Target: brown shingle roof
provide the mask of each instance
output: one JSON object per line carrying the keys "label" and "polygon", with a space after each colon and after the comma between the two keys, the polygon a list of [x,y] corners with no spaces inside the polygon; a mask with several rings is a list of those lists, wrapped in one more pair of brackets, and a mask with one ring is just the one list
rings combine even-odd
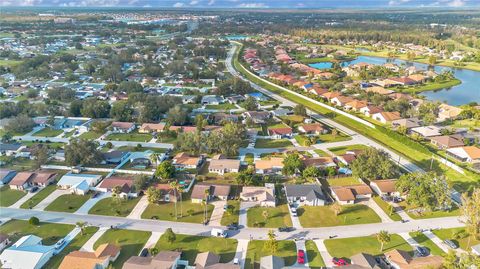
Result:
{"label": "brown shingle roof", "polygon": [[41,172],[39,173],[35,173],[35,175],[32,180],[35,183],[41,184],[45,184],[54,177],[57,175],[55,173]]}
{"label": "brown shingle roof", "polygon": [[21,173],[17,173],[17,175],[10,181],[9,185],[20,186],[21,186],[33,178],[34,174],[33,172],[19,172]]}
{"label": "brown shingle roof", "polygon": [[382,192],[395,192],[396,190],[395,186],[396,180],[391,179],[387,179],[385,180],[376,180],[371,182],[374,183],[375,183]]}

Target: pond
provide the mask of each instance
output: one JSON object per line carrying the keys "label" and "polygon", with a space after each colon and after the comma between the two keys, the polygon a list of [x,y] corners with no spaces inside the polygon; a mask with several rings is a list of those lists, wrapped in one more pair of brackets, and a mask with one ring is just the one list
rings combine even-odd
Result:
{"label": "pond", "polygon": [[230,36],[226,36],[225,38],[228,40],[244,40],[248,38],[248,36],[244,35],[234,35]]}
{"label": "pond", "polygon": [[[480,103],[480,72],[464,69],[454,68],[439,66],[434,66],[433,68],[435,72],[440,73],[446,70],[451,70],[454,74],[456,78],[463,82],[462,84],[449,88],[442,89],[434,91],[424,92],[420,93],[430,100],[445,102],[452,105],[458,105],[467,104],[471,102],[475,102]],[[363,62],[378,65],[382,65],[389,62],[402,66],[402,65],[409,66],[413,65],[419,69],[425,70],[430,67],[426,64],[411,62],[398,59],[390,59],[378,57],[366,56],[359,56],[358,58],[352,61],[342,63],[342,66],[346,66]],[[319,63],[311,64],[309,66],[320,69],[324,69],[331,68],[332,63],[326,62]]]}

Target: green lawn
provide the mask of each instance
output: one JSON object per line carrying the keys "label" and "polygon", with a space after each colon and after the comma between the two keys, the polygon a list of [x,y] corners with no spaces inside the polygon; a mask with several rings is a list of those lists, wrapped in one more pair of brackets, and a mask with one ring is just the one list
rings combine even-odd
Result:
{"label": "green lawn", "polygon": [[396,234],[392,234],[390,242],[385,244],[382,252],[381,249],[381,245],[377,240],[375,235],[362,237],[358,237],[337,239],[328,239],[324,241],[324,242],[329,253],[334,257],[349,258],[354,255],[362,252],[373,255],[379,255],[386,252],[390,251],[394,249],[398,249],[406,251],[413,251],[412,247],[400,236]]}
{"label": "green lawn", "polygon": [[119,256],[113,264],[114,268],[118,269],[122,268],[124,262],[132,256],[137,256],[144,246],[148,240],[151,235],[151,232],[139,231],[134,230],[116,229],[110,229],[103,234],[94,244],[94,249],[97,249],[98,246],[102,244],[107,243],[113,244],[121,248],[121,251]]}
{"label": "green lawn", "polygon": [[445,229],[435,230],[432,232],[441,239],[444,240],[449,239],[456,243],[460,248],[464,250],[469,251],[471,250],[470,247],[480,243],[480,240],[476,240],[473,236],[470,236],[466,233],[465,228],[453,228],[449,229]]}
{"label": "green lawn", "polygon": [[440,248],[432,241],[426,236],[423,233],[419,232],[410,232],[409,234],[416,242],[425,247],[427,247],[432,255],[442,255],[446,253]]}
{"label": "green lawn", "polygon": [[298,216],[303,227],[327,227],[343,225],[348,225],[372,223],[377,223],[382,222],[380,218],[372,209],[365,205],[355,204],[357,205],[342,205],[342,211],[337,217],[330,206],[304,206],[297,209]]}
{"label": "green lawn", "polygon": [[54,256],[48,261],[44,267],[45,268],[58,268],[62,261],[64,257],[68,254],[73,251],[79,250],[90,238],[90,237],[100,228],[91,226],[92,227],[85,227],[83,235],[80,232],[61,252]]}
{"label": "green lawn", "polygon": [[238,223],[239,221],[239,215],[240,205],[240,201],[234,200],[230,200],[226,203],[229,207],[233,207],[233,214],[228,213],[228,211],[225,211],[222,217],[221,221],[221,225],[225,226],[229,225],[233,223]]}
{"label": "green lawn", "polygon": [[341,186],[356,185],[361,183],[362,182],[358,179],[352,176],[349,177],[345,177],[331,178],[330,177],[327,181],[330,186]]}
{"label": "green lawn", "polygon": [[19,65],[19,64],[23,62],[22,61],[16,60],[8,60],[0,59],[0,66],[11,67],[13,67]]}
{"label": "green lawn", "polygon": [[[183,201],[181,206],[179,201],[177,204],[178,219],[175,219],[175,203],[149,204],[143,213],[141,217],[145,219],[157,219],[161,220],[182,222],[199,223],[203,223],[204,207],[201,203],[193,203],[190,201]],[[208,219],[209,219],[214,208],[213,204],[209,204],[207,208],[208,208]],[[182,206],[183,208],[183,217],[180,217],[180,212]],[[186,212],[193,211],[191,215]]]}
{"label": "green lawn", "polygon": [[34,136],[47,137],[55,137],[59,135],[64,132],[61,130],[57,130],[47,127],[43,129],[35,133],[34,132]]}
{"label": "green lawn", "polygon": [[126,199],[110,197],[101,200],[94,205],[89,211],[88,213],[98,215],[117,216],[124,217],[128,216],[140,199],[141,198]]}
{"label": "green lawn", "polygon": [[208,109],[225,110],[229,110],[238,108],[233,104],[227,103],[222,103],[224,104],[214,105],[206,105],[205,108]]}
{"label": "green lawn", "polygon": [[248,245],[247,254],[244,267],[246,269],[258,269],[260,258],[266,256],[273,255],[284,258],[285,264],[287,266],[293,265],[296,261],[296,246],[293,240],[286,240],[278,241],[278,247],[276,253],[270,253],[270,251],[264,248],[265,242],[267,241],[261,240],[251,240]]}
{"label": "green lawn", "polygon": [[336,155],[342,155],[346,153],[347,151],[356,150],[363,150],[368,148],[368,146],[367,146],[359,144],[357,145],[342,146],[338,147],[331,148],[327,149]]}
{"label": "green lawn", "polygon": [[105,140],[120,141],[129,141],[142,142],[146,142],[150,141],[153,137],[149,134],[142,134],[135,132],[131,132],[133,133],[122,134],[124,133],[117,133],[109,134],[106,138]]}
{"label": "green lawn", "polygon": [[0,189],[0,206],[5,207],[11,206],[12,205],[24,196],[26,195],[26,192],[17,190],[11,190],[7,184]]}
{"label": "green lawn", "polygon": [[326,157],[330,156],[330,155],[323,151],[319,149],[315,149],[314,152],[316,153],[321,157]]}
{"label": "green lawn", "polygon": [[20,206],[21,208],[26,209],[32,208],[34,207],[44,199],[48,196],[54,191],[56,190],[56,185],[50,185],[44,188]]}
{"label": "green lawn", "polygon": [[305,243],[306,249],[307,258],[308,258],[309,267],[313,269],[319,269],[326,266],[321,255],[315,243],[311,240],[307,240]]}
{"label": "green lawn", "polygon": [[43,239],[42,242],[46,245],[53,245],[60,239],[67,235],[74,227],[74,225],[61,224],[42,222],[37,226],[31,225],[27,221],[21,220],[11,220],[0,226],[0,233],[7,234],[12,242],[16,242],[20,237],[27,235],[33,234]]}
{"label": "green lawn", "polygon": [[426,211],[419,213],[421,212],[414,211],[412,206],[409,206],[405,201],[398,204],[403,207],[405,212],[412,218],[415,219],[420,219],[437,218],[444,217],[457,216],[461,215],[459,207],[455,207],[448,211],[442,211],[438,210],[434,211]]}
{"label": "green lawn", "polygon": [[372,198],[379,206],[392,220],[397,221],[401,221],[402,219],[402,217],[396,213],[391,210],[390,209],[389,205],[386,201],[382,200],[380,196],[375,196]]}
{"label": "green lawn", "polygon": [[289,140],[285,139],[280,139],[276,140],[270,139],[257,139],[255,144],[255,148],[284,148],[293,146],[293,145]]}
{"label": "green lawn", "polygon": [[309,146],[313,144],[316,144],[317,137],[315,137],[315,142],[313,143],[311,142],[310,137],[308,137],[304,135],[296,135],[294,137],[298,144],[300,144],[302,146]]}
{"label": "green lawn", "polygon": [[46,211],[50,211],[65,212],[72,213],[78,210],[86,201],[90,199],[90,195],[81,195],[69,194],[65,194],[60,196],[51,203],[45,208]]}
{"label": "green lawn", "polygon": [[188,260],[189,264],[193,264],[198,253],[210,251],[220,256],[220,263],[227,263],[232,261],[235,256],[235,254],[238,241],[234,239],[227,239],[219,237],[209,237],[188,235],[180,234],[176,234],[176,240],[170,244],[164,236],[162,236],[155,246],[159,251],[168,250],[182,250],[182,259]]}
{"label": "green lawn", "polygon": [[135,147],[126,146],[122,146],[117,148],[116,149],[116,150],[125,151],[141,151],[141,152],[145,151],[150,150],[156,153],[163,153],[167,151],[167,149],[163,148],[155,148],[145,147],[141,147],[138,149]]}
{"label": "green lawn", "polygon": [[90,131],[86,132],[80,135],[79,137],[85,139],[89,140],[93,140],[99,138],[102,134],[103,133],[92,132],[94,131]]}
{"label": "green lawn", "polygon": [[347,141],[353,139],[349,136],[347,136],[341,133],[339,133],[335,136],[334,136],[331,134],[323,134],[318,136],[319,140],[322,142],[326,143],[330,142],[334,142]]}
{"label": "green lawn", "polygon": [[0,161],[4,161],[6,163],[2,165],[3,170],[4,169],[9,169],[14,170],[18,172],[23,171],[31,171],[35,169],[35,165],[34,160],[32,160],[28,158],[16,158],[5,156],[0,156]]}
{"label": "green lawn", "polygon": [[[253,227],[276,228],[286,226],[292,226],[291,218],[290,218],[288,205],[284,204],[276,207],[262,207],[258,206],[250,208],[247,212],[247,227]],[[266,220],[263,215],[263,211],[268,211],[268,217]],[[258,226],[254,225],[258,222]]]}
{"label": "green lawn", "polygon": [[392,90],[403,92],[414,93],[418,93],[427,91],[431,91],[448,88],[461,84],[461,81],[457,79],[452,79],[454,80],[450,80],[439,82],[427,82],[426,84],[422,84],[417,86],[406,87],[402,88],[393,88]]}

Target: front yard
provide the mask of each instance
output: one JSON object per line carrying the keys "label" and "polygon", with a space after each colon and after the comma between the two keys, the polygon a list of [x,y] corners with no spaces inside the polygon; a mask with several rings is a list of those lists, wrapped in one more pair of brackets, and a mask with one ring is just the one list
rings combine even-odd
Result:
{"label": "front yard", "polygon": [[137,132],[133,132],[129,133],[113,133],[108,135],[105,139],[106,140],[119,141],[125,141],[144,142],[148,142],[153,138],[152,135],[148,134],[141,134]]}
{"label": "front yard", "polygon": [[429,211],[415,210],[415,208],[409,205],[404,201],[398,204],[403,207],[405,212],[413,219],[421,219],[436,218],[445,217],[458,216],[462,213],[460,213],[460,209],[458,207],[454,207],[450,210],[443,211],[439,210],[433,211]]}
{"label": "front yard", "polygon": [[89,132],[85,132],[80,135],[79,138],[81,138],[89,140],[94,140],[100,137],[103,133],[99,133],[92,131],[87,131]]}
{"label": "front yard", "polygon": [[410,232],[409,235],[418,243],[423,246],[427,247],[432,255],[442,255],[446,253],[440,248],[424,234],[420,232]]}
{"label": "front yard", "polygon": [[293,145],[289,140],[285,139],[276,139],[278,140],[270,139],[257,139],[255,144],[255,148],[284,148],[293,146]]}
{"label": "front yard", "polygon": [[43,239],[42,242],[46,245],[51,245],[55,244],[58,240],[66,236],[70,231],[74,229],[74,225],[61,224],[42,222],[37,226],[29,224],[28,221],[20,220],[11,220],[0,226],[0,233],[7,234],[12,242],[16,242],[19,238],[23,236],[32,234],[37,236]]}
{"label": "front yard", "polygon": [[[283,204],[276,207],[262,207],[258,206],[250,208],[247,212],[247,226],[250,227],[275,228],[287,226],[292,226],[292,224],[288,206],[287,204]],[[264,217],[264,211],[268,212],[267,213],[267,218]]]}
{"label": "front yard", "polygon": [[305,243],[307,257],[308,259],[309,267],[313,269],[319,269],[323,267],[325,267],[325,263],[314,241],[308,239]]}
{"label": "front yard", "polygon": [[69,194],[65,194],[60,196],[51,203],[45,208],[45,211],[50,211],[65,212],[72,213],[78,210],[86,201],[90,199],[90,195],[81,195]]}
{"label": "front yard", "polygon": [[394,212],[390,206],[390,204],[383,200],[382,200],[380,196],[375,196],[372,198],[379,206],[392,220],[397,221],[401,221],[402,219],[402,217],[398,214]]}
{"label": "front yard", "polygon": [[246,269],[257,269],[260,267],[259,264],[261,258],[265,256],[273,255],[284,258],[285,264],[287,266],[292,266],[296,261],[296,246],[293,240],[284,240],[278,241],[278,246],[277,251],[273,254],[268,250],[264,248],[265,242],[267,241],[261,240],[253,240],[249,242],[244,267]]}
{"label": "front yard", "polygon": [[221,223],[221,225],[225,226],[229,225],[233,223],[238,223],[239,221],[239,215],[240,205],[240,201],[234,200],[229,200],[227,203],[228,207],[234,208],[233,209],[232,213],[228,213],[231,211],[226,210],[222,216]]}
{"label": "front yard", "polygon": [[453,228],[449,229],[445,229],[435,230],[432,232],[441,239],[444,240],[449,239],[456,243],[460,248],[464,250],[469,251],[471,250],[470,247],[480,243],[480,240],[475,239],[474,236],[470,236],[466,233],[465,228]]}
{"label": "front yard", "polygon": [[103,234],[94,244],[94,249],[97,249],[99,245],[106,243],[113,244],[121,248],[120,255],[113,264],[113,268],[118,269],[122,268],[124,262],[132,256],[137,256],[144,246],[148,240],[151,235],[151,232],[139,231],[134,230],[114,229],[110,229]]}
{"label": "front yard", "polygon": [[[181,206],[179,201],[177,204],[178,219],[175,219],[175,203],[149,204],[143,213],[141,217],[144,219],[155,219],[169,221],[185,222],[194,223],[203,223],[204,215],[204,205],[197,203],[193,203],[190,201],[183,201]],[[207,211],[207,216],[209,220],[214,208],[213,204],[208,204]],[[180,211],[183,207],[183,217],[180,217]]]}
{"label": "front yard", "polygon": [[36,206],[39,203],[53,192],[56,190],[56,185],[49,185],[41,190],[28,200],[20,206],[21,208],[26,209],[32,208]]}
{"label": "front yard", "polygon": [[169,243],[163,234],[155,246],[159,251],[170,250],[182,250],[182,259],[188,260],[189,264],[193,264],[198,253],[210,251],[220,256],[220,263],[227,263],[232,261],[235,256],[235,254],[238,241],[234,239],[227,239],[219,237],[212,237],[196,236],[180,234],[176,234],[175,242]]}
{"label": "front yard", "polygon": [[57,130],[47,127],[33,134],[33,136],[46,137],[55,137],[63,133],[63,131],[61,130]]}
{"label": "front yard", "polygon": [[343,146],[331,148],[327,149],[338,156],[338,155],[342,155],[346,153],[347,151],[358,150],[364,150],[368,148],[369,147],[364,145],[358,144],[353,145]]}
{"label": "front yard", "polygon": [[0,188],[0,206],[4,207],[8,207],[12,205],[24,196],[26,195],[26,192],[17,190],[14,190],[10,189],[8,185],[6,185]]}
{"label": "front yard", "polygon": [[141,198],[126,199],[113,197],[109,197],[99,201],[89,210],[89,214],[101,215],[114,216],[124,217],[128,216],[140,199]]}
{"label": "front yard", "polygon": [[318,136],[318,138],[321,142],[325,143],[334,142],[347,141],[353,139],[349,136],[345,135],[341,133],[339,133],[336,135],[335,136],[330,133],[331,134],[323,134]]}
{"label": "front yard", "polygon": [[365,205],[356,204],[354,205],[342,205],[342,212],[337,216],[332,209],[332,206],[303,206],[297,209],[297,213],[302,226],[306,228],[311,227],[327,227],[343,225],[350,225],[372,223],[377,223],[382,222],[380,218],[372,209]]}
{"label": "front yard", "polygon": [[358,237],[337,239],[328,239],[324,241],[326,247],[329,253],[334,257],[347,258],[347,259],[356,254],[361,253],[365,253],[373,255],[379,255],[386,252],[390,251],[394,249],[398,249],[406,251],[413,251],[412,247],[400,236],[396,234],[392,234],[390,242],[384,245],[383,251],[381,251],[381,245],[378,241],[375,235],[362,237]]}

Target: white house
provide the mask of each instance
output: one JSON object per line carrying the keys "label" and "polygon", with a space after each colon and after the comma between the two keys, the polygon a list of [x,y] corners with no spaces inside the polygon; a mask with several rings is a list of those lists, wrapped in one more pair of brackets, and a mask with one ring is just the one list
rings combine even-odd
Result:
{"label": "white house", "polygon": [[2,268],[19,269],[39,269],[43,267],[49,260],[54,254],[55,246],[46,246],[42,245],[42,238],[38,237],[34,235],[28,235],[22,237],[15,243],[10,247],[4,250],[0,257],[0,261],[2,265]]}
{"label": "white house", "polygon": [[396,190],[395,186],[396,180],[391,179],[388,179],[384,180],[374,180],[370,182],[370,186],[372,190],[376,193],[381,196],[394,196],[399,197],[400,193]]}
{"label": "white house", "polygon": [[82,195],[86,194],[90,188],[94,186],[100,181],[102,177],[101,175],[83,174],[78,174],[68,173],[61,178],[57,184],[61,189],[69,189],[72,193]]}

